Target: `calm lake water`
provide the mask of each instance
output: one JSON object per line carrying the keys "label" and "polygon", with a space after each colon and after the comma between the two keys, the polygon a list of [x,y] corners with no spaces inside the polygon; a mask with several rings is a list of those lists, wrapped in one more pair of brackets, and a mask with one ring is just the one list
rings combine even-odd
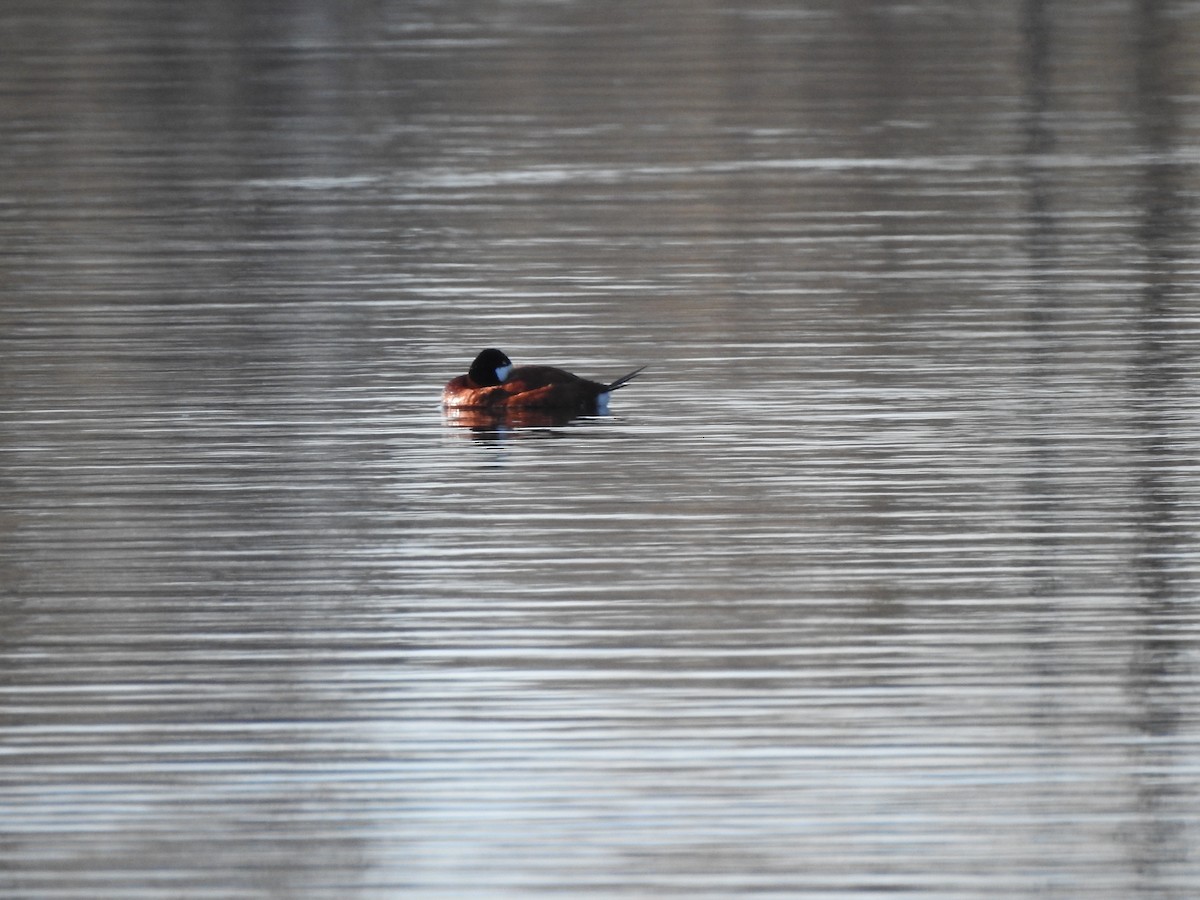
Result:
{"label": "calm lake water", "polygon": [[[158,3],[151,0],[7,0],[0,18],[0,895],[14,898],[1021,897],[1186,900],[1200,893],[1200,7],[1188,2],[545,2]],[[605,416],[558,422],[457,423],[442,416],[439,388],[490,345],[603,380],[647,364]]]}

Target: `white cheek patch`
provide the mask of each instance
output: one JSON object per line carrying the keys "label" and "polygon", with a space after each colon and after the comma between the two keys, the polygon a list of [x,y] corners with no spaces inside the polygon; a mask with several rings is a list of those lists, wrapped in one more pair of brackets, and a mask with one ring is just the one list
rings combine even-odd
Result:
{"label": "white cheek patch", "polygon": [[606,415],[609,413],[609,402],[611,394],[610,392],[603,392],[596,397],[596,409],[599,414]]}
{"label": "white cheek patch", "polygon": [[510,364],[497,367],[495,371],[498,382],[504,382],[512,372],[514,367]]}

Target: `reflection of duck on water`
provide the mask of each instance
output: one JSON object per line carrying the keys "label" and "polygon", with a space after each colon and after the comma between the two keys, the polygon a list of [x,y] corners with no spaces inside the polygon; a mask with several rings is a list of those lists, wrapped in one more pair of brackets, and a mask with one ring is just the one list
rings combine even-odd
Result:
{"label": "reflection of duck on water", "polygon": [[469,428],[476,432],[504,434],[514,429],[554,428],[564,426],[585,413],[574,410],[493,408],[489,409],[448,407],[444,410],[446,423],[460,427]]}
{"label": "reflection of duck on water", "polygon": [[[442,398],[444,408],[455,413],[456,420],[466,411],[504,415],[512,411],[521,411],[521,418],[532,418],[531,414],[540,413],[555,418],[575,415],[606,412],[609,396],[639,374],[644,366],[606,384],[588,380],[558,368],[538,365],[515,367],[501,350],[490,348],[481,352],[474,360],[467,374],[452,379],[444,389]],[[515,417],[508,415],[510,423]]]}

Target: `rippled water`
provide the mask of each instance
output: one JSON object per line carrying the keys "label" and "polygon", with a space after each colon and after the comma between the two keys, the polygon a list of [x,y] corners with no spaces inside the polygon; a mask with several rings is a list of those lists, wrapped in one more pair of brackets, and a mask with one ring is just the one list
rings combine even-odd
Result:
{"label": "rippled water", "polygon": [[[1190,3],[629,3],[179,4],[13,0],[0,11],[0,889],[5,897],[918,897],[1193,898],[1200,889],[1200,490],[1200,318],[1196,214],[1200,177],[1200,9]],[[486,345],[602,380],[648,364],[604,417],[474,424],[442,417],[439,388]]]}

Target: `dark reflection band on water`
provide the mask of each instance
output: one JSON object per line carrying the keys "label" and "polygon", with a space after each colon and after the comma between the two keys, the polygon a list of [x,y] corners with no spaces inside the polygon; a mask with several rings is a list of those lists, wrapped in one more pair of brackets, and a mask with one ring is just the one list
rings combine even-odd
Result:
{"label": "dark reflection band on water", "polygon": [[[1153,275],[1147,280],[1140,302],[1142,317],[1136,366],[1136,388],[1143,401],[1141,419],[1143,452],[1149,460],[1171,459],[1173,447],[1169,418],[1172,399],[1188,389],[1176,373],[1188,362],[1170,349],[1173,343],[1171,310],[1180,295],[1181,271],[1190,268],[1176,241],[1196,231],[1182,210],[1190,206],[1187,189],[1168,160],[1172,148],[1180,144],[1181,135],[1170,97],[1179,87],[1162,63],[1171,51],[1169,45],[1172,30],[1160,3],[1145,4],[1138,29],[1139,61],[1135,82],[1141,130],[1148,146],[1161,160],[1148,165],[1143,176],[1144,216],[1140,235]],[[1184,663],[1186,651],[1171,627],[1187,589],[1167,560],[1184,548],[1178,539],[1185,521],[1162,466],[1147,466],[1139,477],[1141,531],[1145,535],[1173,535],[1168,541],[1147,540],[1139,557],[1137,580],[1143,608],[1131,686],[1144,713],[1137,729],[1154,743],[1170,742],[1188,727],[1171,695],[1170,673]],[[1135,845],[1137,868],[1153,878],[1188,854],[1189,836],[1185,828],[1161,812],[1172,807],[1171,789],[1156,779],[1143,779],[1139,785],[1139,803],[1146,811],[1148,824]],[[1173,762],[1159,753],[1147,752],[1139,762],[1152,768]]]}
{"label": "dark reflection band on water", "polygon": [[[537,892],[622,896],[1192,897],[1196,892],[1198,673],[1196,200],[1200,19],[1181,3],[582,4],[179,5],[113,0],[54,8],[19,0],[0,9],[0,711],[0,893],[23,897],[524,896]],[[481,345],[574,369],[602,373],[634,359],[653,367],[604,417],[444,417],[439,389]]]}

